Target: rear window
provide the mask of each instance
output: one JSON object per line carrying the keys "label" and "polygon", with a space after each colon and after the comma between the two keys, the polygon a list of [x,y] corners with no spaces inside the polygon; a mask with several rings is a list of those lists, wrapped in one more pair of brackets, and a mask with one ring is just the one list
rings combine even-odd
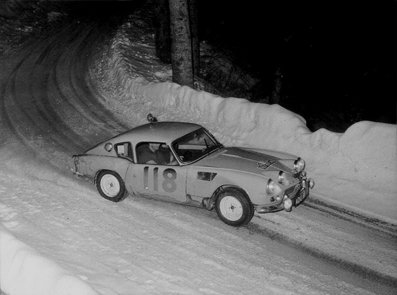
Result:
{"label": "rear window", "polygon": [[115,150],[117,155],[120,157],[128,158],[132,160],[133,159],[131,143],[129,142],[125,142],[123,143],[119,143],[115,145]]}

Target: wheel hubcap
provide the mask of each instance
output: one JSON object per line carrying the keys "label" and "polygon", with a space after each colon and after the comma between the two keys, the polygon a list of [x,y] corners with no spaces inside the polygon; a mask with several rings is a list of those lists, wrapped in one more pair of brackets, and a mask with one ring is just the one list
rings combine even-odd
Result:
{"label": "wheel hubcap", "polygon": [[243,209],[241,204],[235,197],[229,196],[225,196],[220,202],[220,210],[223,216],[229,220],[232,221],[236,221],[240,219],[242,217],[243,213]]}
{"label": "wheel hubcap", "polygon": [[112,175],[109,174],[102,176],[100,185],[103,192],[109,197],[116,197],[120,190],[120,185],[116,177]]}

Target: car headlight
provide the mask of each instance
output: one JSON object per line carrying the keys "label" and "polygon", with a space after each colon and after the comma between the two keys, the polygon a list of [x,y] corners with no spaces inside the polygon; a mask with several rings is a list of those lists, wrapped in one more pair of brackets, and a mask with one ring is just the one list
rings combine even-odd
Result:
{"label": "car headlight", "polygon": [[267,183],[266,190],[268,194],[275,195],[279,194],[282,190],[278,184],[271,179],[269,179]]}
{"label": "car headlight", "polygon": [[278,183],[282,184],[283,185],[287,185],[285,186],[289,185],[289,181],[286,176],[286,173],[282,171],[280,171],[278,177]]}
{"label": "car headlight", "polygon": [[298,173],[302,171],[303,169],[304,171],[305,165],[305,161],[303,159],[299,158],[298,159],[294,161],[294,170]]}

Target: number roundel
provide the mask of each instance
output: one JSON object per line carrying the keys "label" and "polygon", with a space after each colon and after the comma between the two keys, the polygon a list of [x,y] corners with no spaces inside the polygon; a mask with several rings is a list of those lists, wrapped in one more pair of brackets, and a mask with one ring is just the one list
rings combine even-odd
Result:
{"label": "number roundel", "polygon": [[173,169],[166,169],[163,171],[163,175],[164,181],[163,179],[162,187],[164,190],[165,191],[169,193],[174,192],[176,189],[177,185],[175,181],[177,176],[176,171]]}
{"label": "number roundel", "polygon": [[[177,177],[177,173],[174,169],[168,168],[163,171],[162,175],[162,184],[161,186],[164,191],[168,193],[172,193],[176,191],[177,189],[177,183],[176,181]],[[153,188],[152,186],[153,191],[158,191],[159,187],[159,183],[161,179],[159,179],[159,169],[160,168],[156,167],[153,170],[153,184],[152,182]],[[144,187],[145,189],[149,189],[149,178],[151,178],[151,176],[149,176],[149,167],[147,166],[145,167],[144,168],[144,176],[143,181]]]}

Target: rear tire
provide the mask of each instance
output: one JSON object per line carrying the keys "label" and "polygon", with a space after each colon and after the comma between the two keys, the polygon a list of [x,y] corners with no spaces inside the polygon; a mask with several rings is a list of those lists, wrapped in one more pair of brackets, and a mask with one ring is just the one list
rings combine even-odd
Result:
{"label": "rear tire", "polygon": [[225,223],[232,226],[241,226],[249,223],[253,217],[254,213],[254,208],[252,204],[244,192],[237,188],[226,188],[219,193],[216,200],[215,208],[219,218]]}
{"label": "rear tire", "polygon": [[124,198],[126,194],[126,190],[124,182],[121,178],[116,172],[110,171],[103,171],[99,173],[97,178],[96,185],[98,191],[101,196],[106,199],[113,202],[119,202]]}

